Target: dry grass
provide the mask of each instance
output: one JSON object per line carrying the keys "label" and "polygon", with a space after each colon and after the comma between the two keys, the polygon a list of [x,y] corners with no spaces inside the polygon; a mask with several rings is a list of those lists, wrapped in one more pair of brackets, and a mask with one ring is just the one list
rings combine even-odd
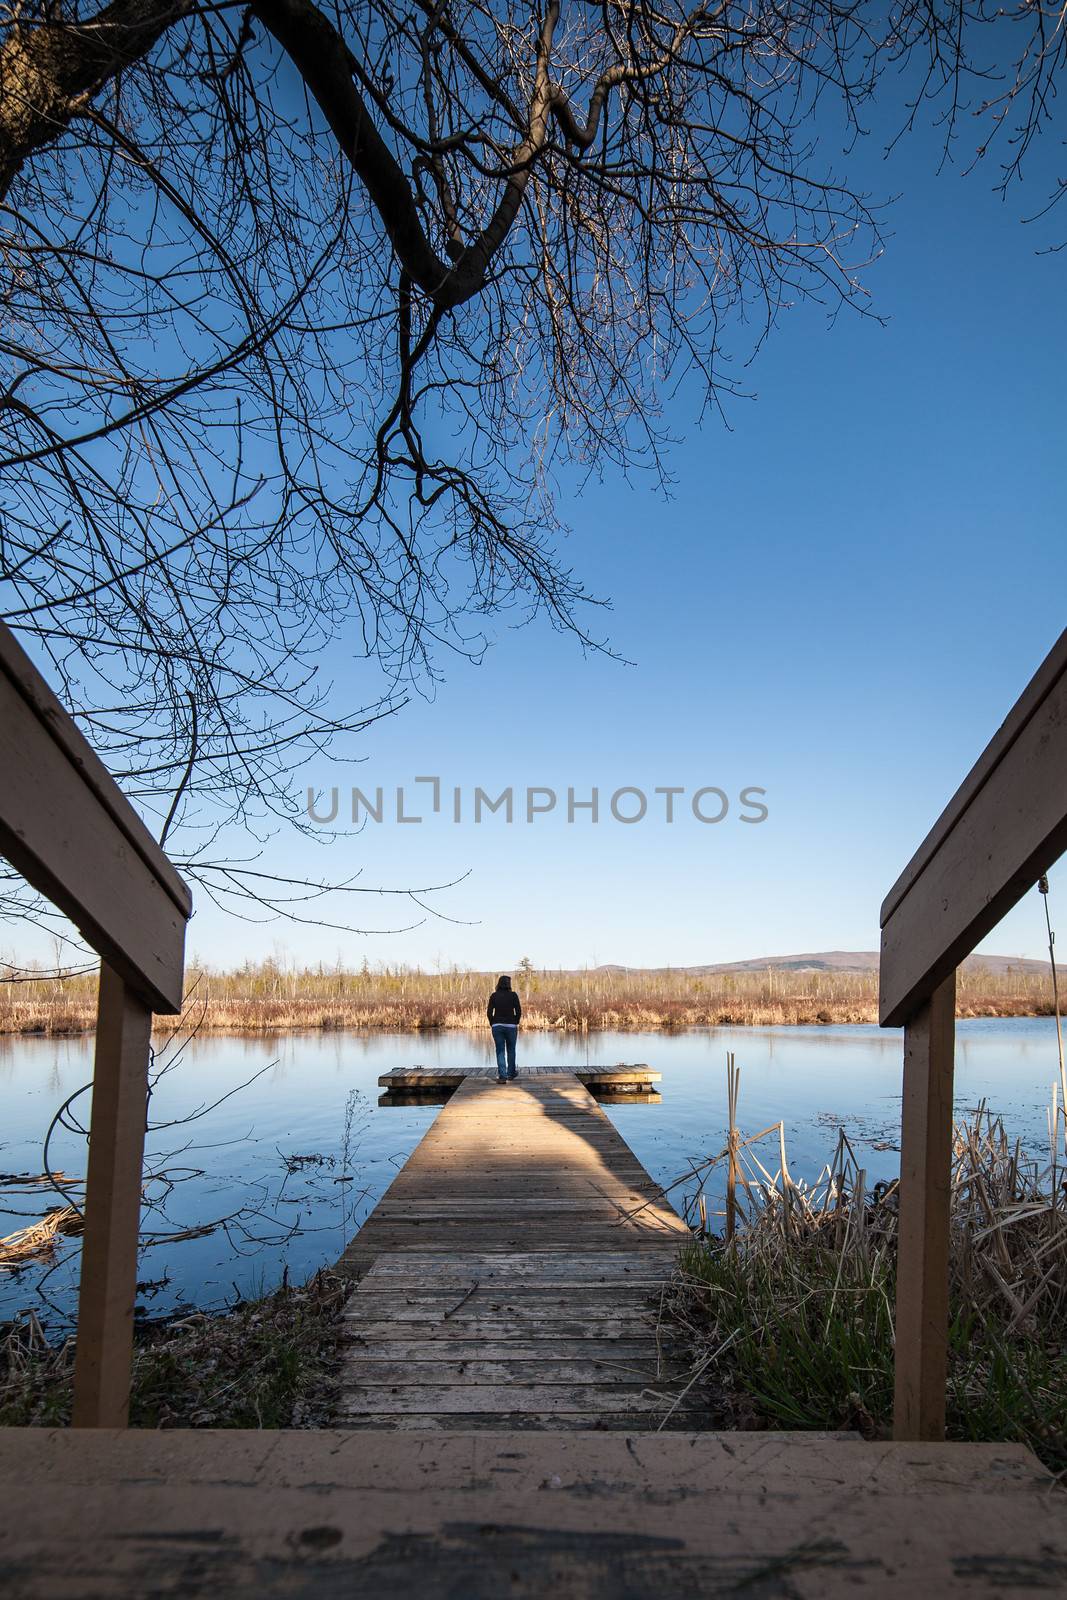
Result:
{"label": "dry grass", "polygon": [[[834,1159],[812,1187],[790,1181],[777,1126],[771,1134],[776,1157],[759,1161],[760,1142],[737,1141],[739,1227],[732,1243],[710,1235],[684,1249],[663,1310],[673,1336],[685,1335],[694,1353],[693,1374],[717,1383],[725,1399],[727,1425],[797,1429],[854,1428],[869,1437],[889,1437],[892,1414],[897,1217],[896,1183],[871,1191],[843,1132]],[[947,1429],[950,1439],[1025,1442],[1055,1472],[1067,1471],[1067,1193],[1064,1183],[1063,1116],[1053,1105],[1048,1166],[1025,1160],[1000,1121],[983,1110],[955,1129],[951,1213],[951,1310]],[[689,1209],[702,1210],[698,1195]]]}
{"label": "dry grass", "polygon": [[75,1233],[82,1231],[82,1214],[74,1207],[69,1205],[50,1209],[40,1221],[0,1238],[0,1270],[21,1265],[32,1259],[52,1253],[57,1235]]}
{"label": "dry grass", "polygon": [[[538,972],[515,975],[528,1028],[563,1032],[677,1030],[688,1027],[858,1023],[877,1021],[877,974],[769,969],[697,977],[678,972]],[[270,961],[228,972],[191,968],[186,993],[193,1017],[202,1013],[202,1032],[279,1033],[338,1030],[404,1032],[481,1028],[495,975],[459,970],[436,975],[406,968],[354,971],[337,968],[291,969]],[[43,977],[0,985],[0,1034],[77,1034],[94,1027],[96,982],[92,974],[58,981]],[[958,987],[958,1013],[961,1017],[1043,1015],[1051,1010],[1048,978],[1025,969],[993,974],[977,966],[963,968]]]}
{"label": "dry grass", "polygon": [[[325,1426],[332,1420],[336,1389],[339,1318],[352,1285],[330,1272],[320,1272],[299,1289],[284,1285],[262,1298],[246,1301],[224,1314],[190,1313],[136,1330],[131,1395],[130,1425],[142,1427],[210,1427],[277,1428]],[[70,1421],[75,1342],[52,1345],[33,1316],[8,1326],[0,1335],[0,1426],[64,1426]]]}

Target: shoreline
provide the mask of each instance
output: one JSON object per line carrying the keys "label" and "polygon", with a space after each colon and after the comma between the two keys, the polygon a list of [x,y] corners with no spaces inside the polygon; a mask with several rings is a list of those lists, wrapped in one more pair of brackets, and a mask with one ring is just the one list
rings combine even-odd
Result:
{"label": "shoreline", "polygon": [[[879,1023],[878,967],[728,970],[701,973],[684,969],[565,971],[518,967],[514,980],[522,1002],[522,1026],[529,1031],[575,1037],[599,1033],[676,1033],[692,1028],[870,1025]],[[381,970],[286,966],[269,961],[224,972],[192,963],[187,971],[181,1019],[156,1017],[155,1034],[277,1036],[307,1033],[407,1034],[416,1037],[460,1031],[481,1035],[486,1029],[486,1004],[493,979],[474,971],[427,972],[403,967]],[[96,1023],[97,977],[92,970],[68,976],[32,972],[0,987],[0,1037],[91,1035]],[[957,1018],[1003,1019],[1053,1014],[1050,975],[1032,965],[993,967],[963,963],[957,981]]]}
{"label": "shoreline", "polygon": [[[674,1035],[690,1031],[735,1028],[872,1026],[878,1023],[877,1008],[822,1006],[816,1011],[782,1005],[774,1007],[664,1018],[655,1014],[619,1015],[605,1010],[594,1019],[554,1019],[528,1012],[523,1020],[523,1031],[567,1036],[609,1033]],[[226,1017],[194,1019],[184,1024],[182,1019],[156,1016],[153,1034],[157,1036],[183,1031],[202,1037],[291,1037],[329,1034],[433,1036],[462,1033],[481,1036],[487,1025],[475,1015],[442,1021],[424,1018],[339,1016],[305,1017],[288,1015],[283,1019],[243,1014],[239,1019]],[[68,1007],[54,1019],[38,1015],[23,1021],[0,1017],[0,1041],[23,1039],[78,1039],[95,1035],[95,1009],[87,1007],[84,1015],[73,1021]],[[1010,1020],[1054,1016],[1050,1003],[1025,1005],[969,1005],[956,1009],[956,1020]]]}

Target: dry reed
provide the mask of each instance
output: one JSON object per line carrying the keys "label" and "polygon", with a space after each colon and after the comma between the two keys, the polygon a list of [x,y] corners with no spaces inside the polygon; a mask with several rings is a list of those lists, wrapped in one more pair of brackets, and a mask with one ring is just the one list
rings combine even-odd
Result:
{"label": "dry reed", "polygon": [[0,1270],[22,1266],[32,1259],[52,1253],[57,1235],[82,1232],[83,1220],[81,1213],[73,1205],[53,1208],[40,1220],[0,1239]]}
{"label": "dry reed", "polygon": [[[685,1178],[702,1180],[735,1150],[737,1229],[732,1240],[709,1235],[684,1248],[662,1312],[672,1334],[689,1340],[695,1374],[718,1384],[734,1427],[853,1428],[870,1437],[887,1437],[892,1413],[897,1211],[897,1183],[871,1186],[843,1129],[833,1159],[811,1186],[790,1179],[780,1123],[751,1140],[732,1135],[726,1149]],[[1063,1180],[1067,1120],[1054,1095],[1048,1163],[1028,1158],[984,1106],[954,1129],[951,1213],[951,1309],[948,1408],[949,1438],[1026,1442],[1055,1471],[1067,1470],[1067,1349],[1062,1331],[1067,1310],[1067,1186]],[[694,1222],[708,1215],[703,1191],[686,1201]],[[760,1159],[761,1145],[773,1137],[777,1158]]]}
{"label": "dry reed", "polygon": [[[697,976],[683,971],[539,971],[517,975],[527,1028],[558,1032],[674,1030],[693,1027],[869,1023],[877,1020],[877,972],[769,968]],[[269,961],[227,972],[193,966],[188,973],[187,1000],[203,1032],[274,1033],[339,1030],[409,1032],[481,1028],[485,1022],[485,1004],[496,975],[462,970],[433,974],[403,967],[350,971],[340,967],[296,968]],[[0,984],[0,1034],[75,1034],[91,1031],[95,1024],[96,980],[92,973],[59,980],[30,974],[24,981]],[[977,962],[964,965],[958,984],[958,1013],[961,1017],[1039,1015],[1052,1012],[1048,974],[1028,967],[991,972]]]}

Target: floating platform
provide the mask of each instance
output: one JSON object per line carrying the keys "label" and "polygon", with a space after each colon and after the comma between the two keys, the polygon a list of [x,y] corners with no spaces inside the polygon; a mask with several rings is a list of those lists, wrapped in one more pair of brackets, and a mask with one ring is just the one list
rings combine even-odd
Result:
{"label": "floating platform", "polygon": [[[621,1103],[624,1097],[633,1097],[634,1103],[657,1103],[661,1097],[653,1086],[661,1082],[662,1074],[643,1063],[570,1068],[551,1066],[521,1066],[517,1082],[564,1076],[575,1078],[604,1103]],[[379,1077],[378,1085],[384,1091],[379,1100],[379,1105],[423,1103],[443,1104],[465,1079],[482,1079],[496,1083],[497,1071],[494,1065],[469,1068],[455,1067],[412,1067],[392,1069]]]}

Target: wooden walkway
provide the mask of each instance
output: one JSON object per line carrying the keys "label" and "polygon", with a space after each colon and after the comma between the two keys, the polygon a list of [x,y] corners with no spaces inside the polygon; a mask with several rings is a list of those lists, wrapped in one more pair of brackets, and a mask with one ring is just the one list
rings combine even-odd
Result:
{"label": "wooden walkway", "polygon": [[680,1375],[657,1331],[658,1297],[689,1231],[575,1073],[541,1070],[504,1086],[488,1075],[466,1075],[344,1255],[340,1268],[360,1277],[347,1309],[341,1422],[365,1428],[649,1428],[669,1417],[669,1426],[692,1427],[705,1399],[696,1387],[675,1408],[671,1384]]}

